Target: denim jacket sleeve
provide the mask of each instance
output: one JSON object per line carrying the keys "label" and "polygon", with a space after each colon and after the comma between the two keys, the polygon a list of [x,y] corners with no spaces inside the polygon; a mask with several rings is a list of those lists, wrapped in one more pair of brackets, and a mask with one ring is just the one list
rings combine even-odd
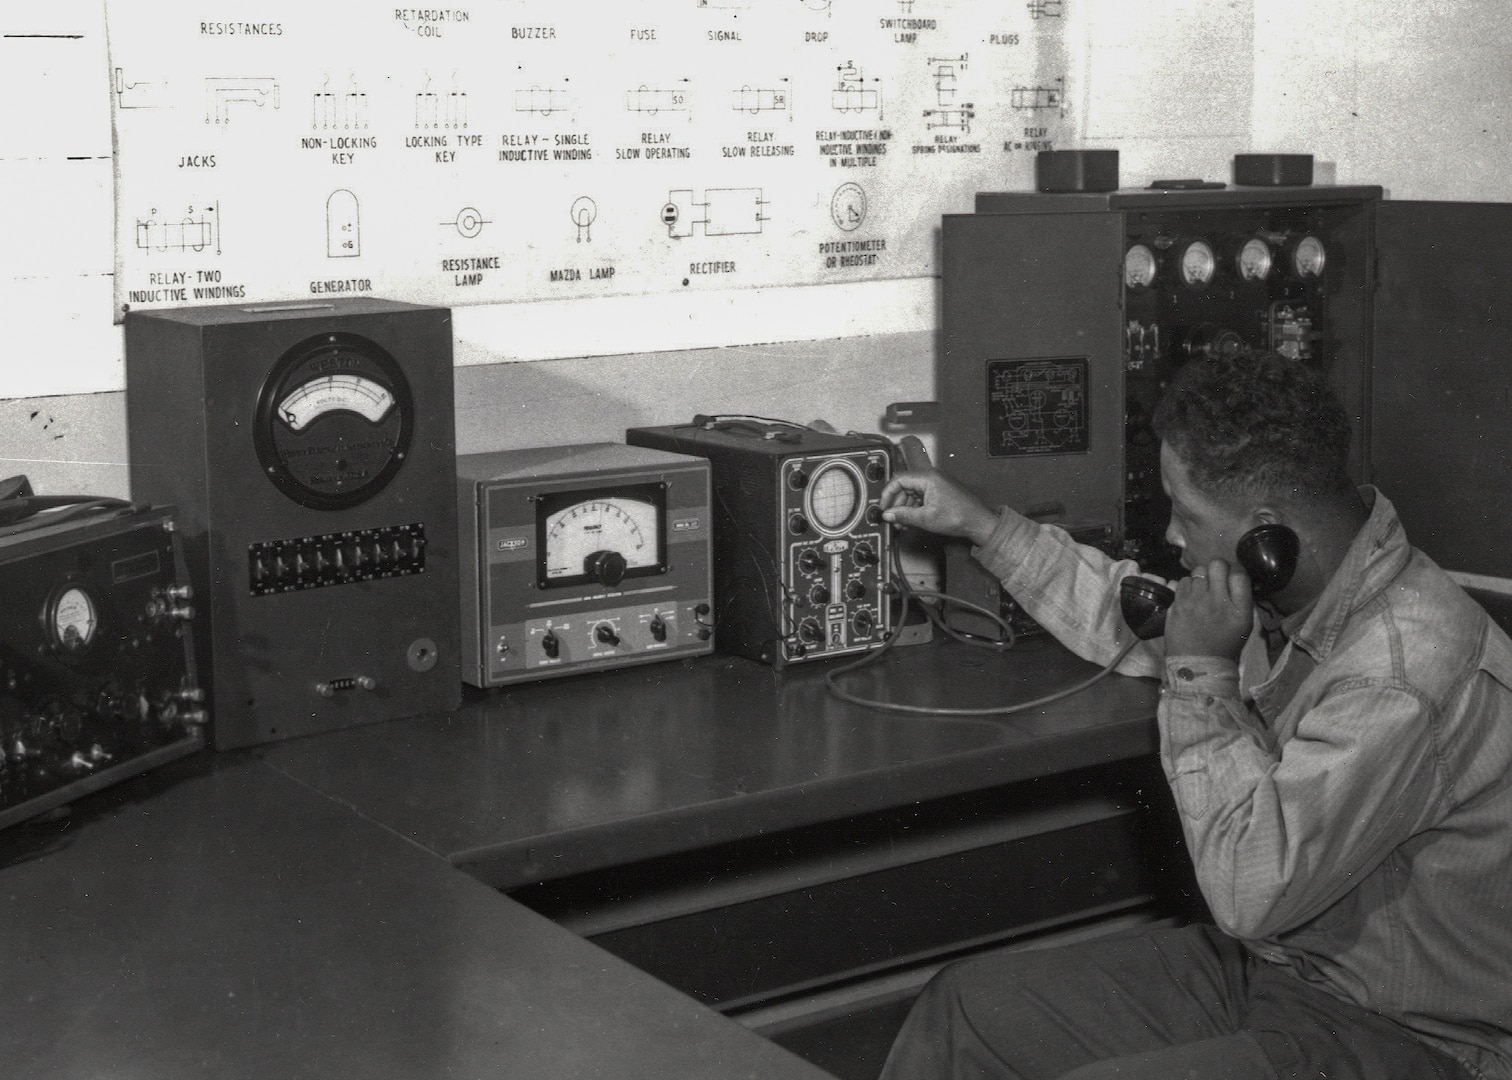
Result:
{"label": "denim jacket sleeve", "polygon": [[[1095,548],[1077,543],[1064,529],[1032,521],[1007,508],[1001,512],[996,528],[983,545],[972,552],[980,563],[995,576],[1032,618],[1075,654],[1098,664],[1107,664],[1133,637],[1121,618],[1118,584],[1124,576],[1142,574],[1133,560],[1114,560]],[[1162,639],[1139,643],[1117,668],[1120,674],[1155,677],[1161,676]]]}
{"label": "denim jacket sleeve", "polygon": [[1310,921],[1346,894],[1421,825],[1437,791],[1429,715],[1433,706],[1407,687],[1387,679],[1358,676],[1338,682],[1314,700],[1295,705],[1282,724],[1295,729],[1283,752],[1240,694],[1237,667],[1225,659],[1180,656],[1167,658],[1159,716],[1162,760],[1178,807],[1199,881],[1217,924],[1235,936],[1252,939],[1279,935]]}

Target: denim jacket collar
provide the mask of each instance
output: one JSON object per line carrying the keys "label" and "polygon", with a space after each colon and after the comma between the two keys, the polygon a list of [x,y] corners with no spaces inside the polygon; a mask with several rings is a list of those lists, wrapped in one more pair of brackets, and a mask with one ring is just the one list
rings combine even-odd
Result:
{"label": "denim jacket collar", "polygon": [[1369,517],[1352,542],[1342,563],[1314,603],[1283,622],[1283,628],[1293,643],[1317,660],[1324,659],[1332,649],[1349,617],[1374,599],[1398,576],[1410,560],[1412,551],[1393,506],[1374,486],[1361,487],[1361,496],[1372,503]]}

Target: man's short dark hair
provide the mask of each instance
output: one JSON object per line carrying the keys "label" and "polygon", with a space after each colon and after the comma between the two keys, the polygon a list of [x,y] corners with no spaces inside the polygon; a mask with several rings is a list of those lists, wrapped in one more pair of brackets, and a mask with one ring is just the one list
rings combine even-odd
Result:
{"label": "man's short dark hair", "polygon": [[1351,432],[1349,418],[1325,377],[1305,363],[1258,351],[1186,363],[1155,409],[1152,428],[1181,458],[1194,482],[1216,497],[1291,499],[1334,496],[1353,488],[1347,469]]}

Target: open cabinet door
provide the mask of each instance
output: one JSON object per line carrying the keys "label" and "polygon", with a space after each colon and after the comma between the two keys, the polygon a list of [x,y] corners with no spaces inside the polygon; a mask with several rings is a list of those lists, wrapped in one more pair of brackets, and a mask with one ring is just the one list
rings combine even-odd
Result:
{"label": "open cabinet door", "polygon": [[1512,578],[1512,204],[1386,201],[1378,207],[1378,279],[1372,372],[1371,479],[1397,507],[1411,541],[1449,570]]}

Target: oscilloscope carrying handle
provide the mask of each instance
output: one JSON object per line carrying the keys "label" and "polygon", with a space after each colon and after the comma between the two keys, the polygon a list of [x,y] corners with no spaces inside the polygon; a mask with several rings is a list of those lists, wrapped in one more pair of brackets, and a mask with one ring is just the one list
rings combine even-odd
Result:
{"label": "oscilloscope carrying handle", "polygon": [[[82,495],[46,496],[35,495],[26,476],[19,475],[0,480],[0,535],[8,535],[97,511],[116,511],[139,509],[138,504],[110,497]],[[57,513],[37,516],[48,509]]]}

